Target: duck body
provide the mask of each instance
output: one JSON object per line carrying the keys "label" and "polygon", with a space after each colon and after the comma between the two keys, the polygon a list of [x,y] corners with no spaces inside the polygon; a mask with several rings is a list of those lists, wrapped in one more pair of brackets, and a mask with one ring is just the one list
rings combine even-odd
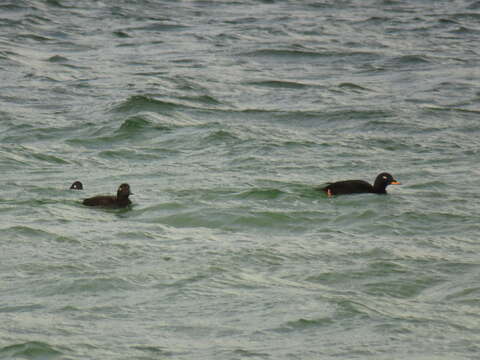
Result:
{"label": "duck body", "polygon": [[130,186],[127,184],[121,184],[118,189],[116,196],[100,195],[85,199],[84,199],[82,203],[87,206],[94,206],[110,208],[121,208],[129,206],[131,202],[128,196],[132,194],[130,191]]}
{"label": "duck body", "polygon": [[340,181],[332,183],[328,183],[326,187],[320,188],[330,197],[336,195],[357,194],[364,193],[387,194],[386,189],[387,185],[398,185],[401,183],[395,180],[391,174],[384,172],[377,176],[373,185],[363,180],[350,180]]}
{"label": "duck body", "polygon": [[[327,194],[332,195],[357,194],[360,193],[375,193],[373,186],[367,182],[362,180],[344,180],[346,181],[341,181],[330,183],[323,189]],[[382,192],[386,194],[386,191]]]}

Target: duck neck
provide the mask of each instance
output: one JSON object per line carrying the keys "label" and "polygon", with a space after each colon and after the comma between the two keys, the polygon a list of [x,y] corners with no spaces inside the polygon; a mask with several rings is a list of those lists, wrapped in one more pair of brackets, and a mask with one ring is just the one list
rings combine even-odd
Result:
{"label": "duck neck", "polygon": [[374,188],[374,192],[380,194],[386,194],[386,187],[387,185],[382,181],[375,181],[373,188]]}
{"label": "duck neck", "polygon": [[129,194],[127,194],[117,193],[117,202],[123,204],[129,204],[130,202],[129,198]]}

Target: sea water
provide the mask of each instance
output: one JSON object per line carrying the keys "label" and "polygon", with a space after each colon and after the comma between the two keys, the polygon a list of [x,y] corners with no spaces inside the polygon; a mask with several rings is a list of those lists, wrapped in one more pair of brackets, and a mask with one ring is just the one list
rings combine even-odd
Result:
{"label": "sea water", "polygon": [[[154,0],[128,1],[8,0],[0,2],[0,359],[412,359],[427,360],[478,359],[480,355],[480,207],[479,203],[480,91],[480,1],[326,1],[180,1]],[[388,171],[403,185],[388,187],[386,197],[369,194],[329,198],[316,188],[329,181],[356,179],[371,181],[381,172]],[[116,210],[84,207],[80,200],[99,194],[114,194],[120,183],[130,183],[133,206]],[[68,190],[74,180],[83,181],[84,191]]]}

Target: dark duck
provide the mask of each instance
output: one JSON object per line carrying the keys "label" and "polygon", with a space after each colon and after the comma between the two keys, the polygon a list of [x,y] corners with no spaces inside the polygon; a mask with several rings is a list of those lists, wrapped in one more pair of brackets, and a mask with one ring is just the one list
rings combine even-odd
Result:
{"label": "dark duck", "polygon": [[329,197],[337,195],[356,194],[365,193],[386,194],[386,187],[389,185],[400,185],[400,182],[394,179],[392,175],[388,173],[384,172],[378,175],[375,180],[373,186],[369,183],[365,181],[361,180],[350,180],[340,181],[332,183],[328,183],[325,187],[321,188],[327,195]]}
{"label": "dark duck", "polygon": [[132,203],[129,199],[129,195],[132,195],[129,184],[124,183],[120,185],[117,191],[117,196],[108,196],[102,195],[96,196],[83,200],[83,204],[87,206],[95,206],[111,208],[121,208],[129,206]]}
{"label": "dark duck", "polygon": [[83,190],[83,185],[80,181],[76,181],[71,185],[70,189],[77,190]]}

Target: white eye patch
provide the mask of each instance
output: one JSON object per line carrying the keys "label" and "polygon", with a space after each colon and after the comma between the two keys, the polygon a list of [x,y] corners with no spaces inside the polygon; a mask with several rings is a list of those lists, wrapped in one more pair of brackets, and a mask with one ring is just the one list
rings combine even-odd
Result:
{"label": "white eye patch", "polygon": [[382,178],[386,180],[388,178],[386,176],[382,176],[384,177]]}

